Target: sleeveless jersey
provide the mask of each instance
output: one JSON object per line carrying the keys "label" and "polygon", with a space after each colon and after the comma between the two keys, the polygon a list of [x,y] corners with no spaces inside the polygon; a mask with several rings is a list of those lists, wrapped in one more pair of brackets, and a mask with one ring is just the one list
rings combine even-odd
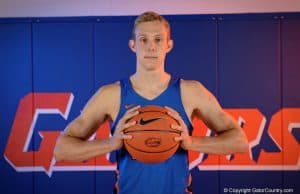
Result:
{"label": "sleeveless jersey", "polygon": [[[131,158],[129,154],[123,146],[117,153],[116,157],[117,159],[118,181],[117,179],[118,194],[183,194],[188,193],[187,191],[189,176],[187,152],[181,148],[178,149],[174,155],[167,160],[161,163],[149,164],[140,162]],[[117,123],[127,110],[126,107],[134,105],[139,105],[144,106],[149,105],[168,106],[176,110],[181,116],[188,128],[191,134],[192,126],[186,114],[181,100],[180,89],[180,79],[171,77],[168,87],[158,96],[151,100],[144,98],[135,91],[132,86],[129,77],[120,81],[121,91],[121,100],[119,112],[116,120],[112,123],[111,132],[113,134]]]}

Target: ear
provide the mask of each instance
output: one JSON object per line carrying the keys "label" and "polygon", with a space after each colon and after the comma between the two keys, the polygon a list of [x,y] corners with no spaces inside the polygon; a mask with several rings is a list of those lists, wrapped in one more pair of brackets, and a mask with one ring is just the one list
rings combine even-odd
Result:
{"label": "ear", "polygon": [[174,45],[174,41],[171,39],[169,39],[167,43],[167,53],[171,51]]}
{"label": "ear", "polygon": [[128,43],[130,49],[134,52],[136,52],[135,43],[136,42],[132,39],[130,39]]}

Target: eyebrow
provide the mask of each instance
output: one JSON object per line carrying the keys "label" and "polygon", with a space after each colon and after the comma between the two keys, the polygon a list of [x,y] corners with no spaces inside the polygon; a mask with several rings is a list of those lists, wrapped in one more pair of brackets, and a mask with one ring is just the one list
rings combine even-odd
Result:
{"label": "eyebrow", "polygon": [[[148,35],[143,33],[139,34],[137,33],[137,36],[146,36]],[[162,36],[162,33],[156,33],[158,34],[154,34],[154,36]]]}
{"label": "eyebrow", "polygon": [[136,36],[139,38],[140,37],[145,37],[147,35],[141,34]]}

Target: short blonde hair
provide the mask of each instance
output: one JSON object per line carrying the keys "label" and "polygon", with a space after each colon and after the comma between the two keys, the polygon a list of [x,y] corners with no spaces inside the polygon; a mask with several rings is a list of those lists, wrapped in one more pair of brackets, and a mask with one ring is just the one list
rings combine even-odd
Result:
{"label": "short blonde hair", "polygon": [[169,40],[170,39],[171,33],[170,25],[168,21],[162,16],[158,14],[155,12],[151,11],[147,11],[138,16],[135,20],[134,25],[132,32],[132,38],[134,41],[135,37],[135,30],[137,26],[141,23],[155,21],[159,21],[163,23],[167,30],[167,35]]}

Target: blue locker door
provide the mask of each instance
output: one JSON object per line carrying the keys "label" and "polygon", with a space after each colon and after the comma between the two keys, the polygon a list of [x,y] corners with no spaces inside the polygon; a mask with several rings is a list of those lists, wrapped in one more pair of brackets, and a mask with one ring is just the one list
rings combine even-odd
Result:
{"label": "blue locker door", "polygon": [[[283,98],[282,103],[283,107],[289,109],[293,109],[298,108],[297,112],[289,112],[287,111],[282,113],[282,117],[286,124],[298,123],[298,125],[292,125],[290,133],[286,125],[283,126],[284,133],[283,134],[283,149],[284,151],[283,156],[285,165],[289,165],[292,167],[290,169],[284,172],[283,183],[284,183],[283,188],[286,189],[294,189],[293,192],[298,193],[300,192],[299,179],[300,175],[299,170],[299,163],[295,165],[295,161],[299,160],[300,129],[299,123],[300,121],[300,101],[300,75],[299,77],[300,69],[300,41],[299,37],[300,31],[300,21],[299,16],[297,19],[289,18],[282,20],[282,82]],[[296,119],[291,119],[292,116]]]}
{"label": "blue locker door", "polygon": [[127,77],[135,72],[136,63],[135,62],[135,54],[130,49],[128,45],[129,40],[131,37],[132,24],[130,19],[125,19],[121,21],[115,20],[117,21],[111,21],[105,18],[99,21],[95,26],[95,83],[96,89],[102,85],[114,82],[126,77]]}
{"label": "blue locker door", "polygon": [[[95,91],[99,89],[103,85],[115,82],[121,79],[129,76],[135,72],[135,54],[129,49],[128,42],[131,37],[131,33],[132,23],[128,19],[112,21],[106,18],[100,20],[95,26],[95,69],[94,73],[95,77]],[[114,170],[110,166],[108,170],[104,167],[99,166],[96,176],[96,194],[108,193],[112,193],[114,187],[115,181],[115,174]],[[115,162],[115,153],[111,153],[109,159],[111,162]],[[98,133],[103,133],[103,131],[99,131]]]}
{"label": "blue locker door", "polygon": [[[281,107],[280,69],[279,52],[279,21],[267,18],[253,19],[225,19],[219,23],[219,59],[218,84],[219,98],[224,108],[246,108],[257,109],[266,117],[266,123],[260,142],[252,148],[253,158],[257,162],[260,158],[262,149],[267,152],[278,152],[279,149],[268,134],[268,129],[272,115],[278,111]],[[250,169],[246,169],[239,171],[222,171],[220,175],[220,193],[224,193],[224,189],[235,188],[263,188],[267,187],[272,188],[282,188],[282,171],[278,170],[270,171],[257,171],[252,169],[255,165],[250,165]],[[244,126],[251,124],[246,119]],[[281,127],[280,124],[277,126],[279,131]],[[282,155],[280,155],[279,161],[282,159]],[[249,142],[253,145],[254,142]]]}
{"label": "blue locker door", "polygon": [[[174,47],[167,57],[166,70],[177,76],[181,77],[188,80],[196,80],[200,82],[216,96],[216,32],[216,23],[211,19],[204,19],[186,20],[183,18],[182,20],[178,19],[171,20],[171,28],[172,38],[174,41]],[[219,171],[207,171],[204,165],[197,161],[197,165],[192,167],[191,171],[193,179],[192,184],[193,193],[209,193],[214,194],[218,192],[218,187],[219,183],[218,181]],[[207,129],[199,129],[203,131]],[[194,163],[196,161],[190,161]]]}
{"label": "blue locker door", "polygon": [[[19,131],[23,131],[23,121],[27,118],[29,119],[33,117],[33,112],[31,108],[33,104],[31,97],[27,98],[27,107],[23,107],[21,111],[21,99],[31,92],[32,92],[32,72],[31,49],[31,24],[26,22],[23,23],[12,22],[8,23],[0,23],[0,88],[1,92],[0,111],[0,148],[1,155],[0,164],[1,168],[0,185],[0,189],[2,193],[20,194],[25,192],[29,193],[33,193],[33,182],[34,174],[26,169],[32,168],[33,162],[33,157],[32,155],[27,158],[17,156],[16,153],[22,153],[25,146],[25,141],[26,137],[18,134]],[[29,146],[27,150],[30,151],[33,147]]]}
{"label": "blue locker door", "polygon": [[[45,114],[40,114],[36,121],[33,135],[34,137],[34,149],[37,151],[41,149],[43,140],[41,133],[47,131],[63,131],[67,124],[80,114],[80,112],[93,92],[93,35],[93,25],[90,23],[58,23],[54,20],[49,22],[41,22],[33,24],[33,53],[34,91],[40,93],[49,93],[53,94],[60,93],[72,93],[74,100],[69,98],[70,108],[70,113],[66,119],[57,113],[52,114],[47,109]],[[36,164],[36,168],[42,170],[37,170],[34,181],[35,193],[63,193],[61,192],[73,194],[90,193],[95,193],[95,173],[92,165],[87,171],[86,168],[76,167],[76,164],[65,166],[58,166],[55,164],[48,169],[44,169],[39,162],[40,158],[35,158]],[[36,97],[35,102],[36,107],[42,101],[56,101],[50,95],[43,97]],[[62,107],[66,107],[65,103]]]}
{"label": "blue locker door", "polygon": [[213,93],[215,94],[216,90],[216,60],[215,56],[216,50],[216,26],[214,21],[208,19],[204,20],[200,18],[194,21],[186,19],[171,21],[171,37],[174,41],[174,47],[171,51],[167,56],[166,66],[166,70],[176,75],[185,79],[194,80],[198,80]]}

